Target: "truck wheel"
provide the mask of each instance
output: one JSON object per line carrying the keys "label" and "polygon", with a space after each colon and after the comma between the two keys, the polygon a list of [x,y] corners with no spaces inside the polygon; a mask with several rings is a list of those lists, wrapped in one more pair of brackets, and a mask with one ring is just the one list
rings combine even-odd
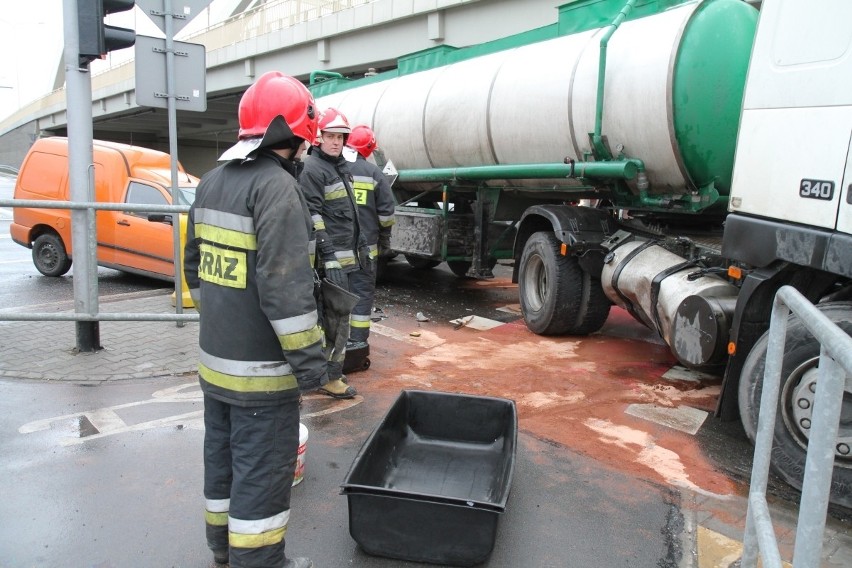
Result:
{"label": "truck wheel", "polygon": [[542,335],[568,334],[573,335],[586,335],[600,329],[607,319],[611,303],[604,293],[599,281],[583,270],[575,257],[560,255],[560,243],[551,232],[539,232],[532,235],[525,245],[521,258],[519,270],[519,297],[522,311],[527,327],[535,333]]}
{"label": "truck wheel", "polygon": [[35,266],[39,272],[46,276],[58,277],[67,273],[71,266],[72,260],[67,254],[65,247],[60,237],[53,233],[45,233],[36,238],[32,251],[32,258]]}
{"label": "truck wheel", "polygon": [[[773,470],[790,485],[801,490],[804,473],[811,415],[818,372],[819,344],[796,316],[792,316],[788,326],[782,369],[779,403],[778,403],[771,463]],[[745,361],[739,385],[738,403],[744,428],[751,441],[755,440],[768,341],[768,332],[759,339]],[[852,396],[846,391],[842,404],[840,426],[835,451],[835,460],[829,501],[847,508],[852,506],[852,453]],[[835,302],[817,306],[827,317],[852,336],[852,302]]]}
{"label": "truck wheel", "polygon": [[[447,264],[451,271],[457,276],[461,278],[467,277],[467,273],[472,265],[471,261],[458,260],[454,261],[447,261]],[[488,264],[490,269],[492,269],[497,265],[497,258],[489,258]]]}
{"label": "truck wheel", "polygon": [[404,257],[410,266],[416,269],[421,270],[426,270],[431,269],[439,265],[441,261],[420,257],[409,255],[404,255]]}

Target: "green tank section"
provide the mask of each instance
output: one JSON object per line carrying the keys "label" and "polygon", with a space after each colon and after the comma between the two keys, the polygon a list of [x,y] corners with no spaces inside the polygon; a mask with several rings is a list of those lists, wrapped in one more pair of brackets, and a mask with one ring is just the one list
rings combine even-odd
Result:
{"label": "green tank section", "polygon": [[730,189],[738,126],[751,49],[756,30],[758,10],[740,0],[713,0],[702,3],[690,19],[683,33],[673,66],[671,93],[672,121],[683,164],[688,175],[697,188],[715,187],[720,195],[729,195]]}

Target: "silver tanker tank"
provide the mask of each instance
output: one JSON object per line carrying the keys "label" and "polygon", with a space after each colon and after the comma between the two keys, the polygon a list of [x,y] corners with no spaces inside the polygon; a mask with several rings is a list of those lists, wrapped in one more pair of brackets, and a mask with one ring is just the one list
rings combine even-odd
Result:
{"label": "silver tanker tank", "polygon": [[[317,98],[320,108],[337,107],[353,122],[372,126],[383,149],[399,170],[530,163],[561,162],[567,155],[579,161],[591,159],[590,133],[595,132],[601,40],[608,28],[602,27],[463,60],[447,65],[358,86],[357,80],[343,90]],[[758,11],[740,0],[710,0],[686,3],[650,16],[623,22],[608,42],[602,113],[602,131],[613,153],[643,160],[653,193],[677,194],[712,184],[721,196],[729,191],[741,98]],[[574,179],[551,180],[556,184],[578,184]],[[541,187],[540,179],[526,183]],[[583,17],[581,9],[571,17]]]}

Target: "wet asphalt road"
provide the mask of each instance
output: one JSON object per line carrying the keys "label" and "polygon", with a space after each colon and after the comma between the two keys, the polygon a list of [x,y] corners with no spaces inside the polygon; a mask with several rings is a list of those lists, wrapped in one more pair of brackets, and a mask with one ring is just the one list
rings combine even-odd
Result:
{"label": "wet asphalt road", "polygon": [[[12,381],[2,381],[0,444],[5,495],[0,502],[0,514],[6,520],[0,529],[0,567],[196,567],[210,564],[204,541],[201,490],[201,405],[194,381],[176,378],[115,383],[97,387]],[[523,433],[519,437],[515,476],[506,513],[500,517],[489,566],[563,567],[568,566],[674,566],[680,550],[679,531],[683,525],[677,494],[648,482],[638,481]],[[404,567],[418,564],[365,555],[348,534],[347,498],[339,494],[339,486],[360,445],[393,401],[384,396],[367,397],[362,403],[335,414],[303,418],[309,430],[305,481],[294,489],[287,549],[296,555],[309,554],[319,567]],[[109,436],[81,437],[91,433],[92,423],[111,419],[109,409],[134,427]],[[305,414],[324,409],[327,400],[309,398],[302,409]],[[165,400],[162,390],[188,384]]]}
{"label": "wet asphalt road", "polygon": [[[204,544],[201,487],[201,403],[194,377],[182,376],[114,382],[96,386],[0,379],[0,473],[8,489],[0,501],[0,517],[15,521],[0,523],[0,568],[37,567],[210,566],[210,555]],[[506,512],[499,518],[493,553],[485,566],[681,567],[689,564],[696,519],[721,530],[730,525],[736,538],[743,511],[728,510],[703,496],[640,476],[619,464],[621,448],[608,446],[598,449],[608,462],[537,433],[521,424],[514,481]],[[369,372],[351,376],[365,397],[352,406],[317,396],[308,397],[303,407],[303,421],[310,430],[305,481],[294,490],[287,551],[314,558],[317,567],[402,567],[422,565],[366,555],[349,535],[348,504],[339,487],[360,446],[394,401],[400,384],[399,365],[410,359],[397,340],[376,333],[371,341],[376,361]],[[379,286],[376,305],[393,317],[379,323],[404,330],[417,325],[418,312],[431,320],[422,329],[473,313],[504,322],[517,321],[517,314],[498,310],[517,302],[517,289],[501,284],[483,293],[475,285],[463,286],[443,267],[425,273],[412,270],[400,258],[392,275]],[[751,468],[751,450],[738,425],[709,419],[694,438],[712,467],[742,487]],[[660,347],[637,326],[616,324],[607,329],[608,338],[636,338],[651,348],[649,358]],[[793,503],[798,495],[776,481],[771,485],[773,498]],[[496,270],[505,280],[511,268],[502,265]],[[843,524],[850,520],[843,513],[833,515]],[[713,515],[724,520],[713,525]]]}

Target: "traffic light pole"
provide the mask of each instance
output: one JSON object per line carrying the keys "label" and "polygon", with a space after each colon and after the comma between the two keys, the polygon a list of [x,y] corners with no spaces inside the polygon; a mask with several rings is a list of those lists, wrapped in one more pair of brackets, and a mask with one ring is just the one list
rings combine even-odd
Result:
{"label": "traffic light pole", "polygon": [[[174,44],[172,0],[164,0],[166,56],[167,113],[169,136],[169,147],[171,171],[171,180],[172,204],[179,205],[178,166],[178,153],[176,115],[176,99],[177,93],[175,75],[175,55]],[[175,307],[177,315],[183,313],[182,272],[183,264],[178,260],[182,258],[180,249],[181,245],[181,224],[179,218],[173,218],[173,233],[175,268],[174,273],[175,297]],[[176,326],[183,327],[184,323],[179,321]]]}
{"label": "traffic light pole", "polygon": [[[91,102],[92,98],[91,77],[87,68],[81,68],[79,60],[79,40],[77,0],[63,0],[65,45],[64,58],[66,82],[66,96],[70,199],[75,202],[94,202],[94,169],[92,149],[93,132]],[[72,227],[73,281],[75,312],[95,316],[98,312],[98,289],[96,255],[95,211],[91,209],[71,211]],[[98,321],[77,321],[76,326],[76,349],[82,352],[92,352],[101,349]]]}

